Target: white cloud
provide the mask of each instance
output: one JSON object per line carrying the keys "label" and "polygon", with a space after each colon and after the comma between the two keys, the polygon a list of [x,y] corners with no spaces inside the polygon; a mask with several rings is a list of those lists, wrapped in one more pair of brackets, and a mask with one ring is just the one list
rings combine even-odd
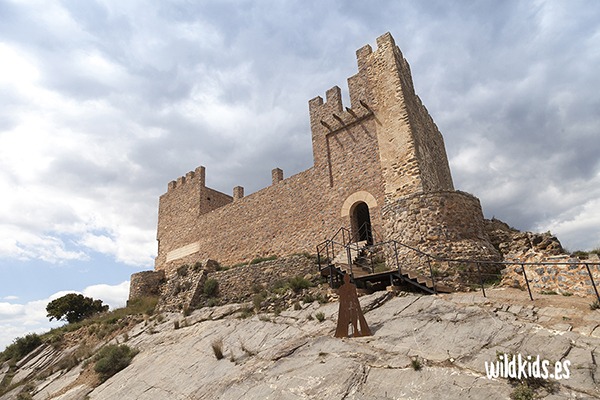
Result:
{"label": "white cloud", "polygon": [[130,284],[129,280],[117,285],[110,285],[102,284],[90,286],[83,290],[83,295],[97,299],[102,299],[104,304],[108,304],[111,309],[120,308],[125,306],[129,295],[129,288]]}

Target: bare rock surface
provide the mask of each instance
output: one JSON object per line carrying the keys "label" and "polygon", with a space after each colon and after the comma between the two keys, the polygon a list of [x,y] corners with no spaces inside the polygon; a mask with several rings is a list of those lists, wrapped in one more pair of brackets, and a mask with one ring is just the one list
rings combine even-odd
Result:
{"label": "bare rock surface", "polygon": [[[550,398],[600,398],[597,363],[600,339],[569,330],[548,328],[536,322],[540,309],[533,306],[499,305],[480,296],[471,295],[467,300],[459,295],[445,297],[410,295],[391,298],[386,292],[360,298],[362,306],[369,310],[369,304],[381,304],[365,314],[374,333],[373,337],[338,339],[333,337],[338,304],[306,305],[304,310],[283,312],[280,316],[261,315],[246,319],[237,318],[230,305],[226,312],[212,311],[217,319],[211,319],[207,309],[199,310],[196,324],[179,329],[162,329],[151,335],[141,333],[128,343],[142,350],[129,367],[90,393],[89,399],[133,398],[138,399],[240,399],[244,398],[279,399],[401,399],[453,398],[470,399],[507,399],[514,389],[505,378],[491,379],[486,378],[484,363],[496,360],[497,353],[531,355],[554,361],[568,359],[571,363],[571,377],[567,380],[557,381],[557,390]],[[224,358],[217,360],[211,345],[221,340]],[[321,311],[325,318],[322,323],[313,317]],[[415,369],[413,360],[418,360],[420,370]],[[173,322],[168,320],[163,325],[168,328]],[[539,396],[549,395],[543,388]]]}
{"label": "bare rock surface", "polygon": [[[527,293],[515,289],[501,288],[487,291],[487,298],[477,292],[432,296],[402,293],[379,292],[359,298],[372,332],[372,337],[338,339],[333,337],[337,319],[338,303],[302,303],[299,310],[293,307],[278,314],[264,313],[246,318],[249,303],[198,309],[186,317],[180,313],[163,313],[159,317],[135,325],[128,332],[112,339],[111,343],[125,343],[140,351],[129,366],[98,386],[81,364],[66,371],[59,369],[51,375],[28,381],[36,387],[29,392],[35,400],[52,399],[70,400],[93,399],[439,399],[509,399],[515,392],[516,386],[505,378],[487,379],[485,363],[497,361],[498,354],[516,354],[537,356],[552,363],[570,361],[570,377],[562,380],[546,379],[535,391],[536,398],[559,399],[587,399],[600,398],[598,362],[600,347],[600,310],[591,310],[586,299],[558,296],[538,296],[534,302],[529,301]],[[26,377],[64,355],[53,355],[52,347],[41,347],[21,362],[15,376]],[[18,399],[22,386],[2,395],[1,400]],[[222,348],[223,358],[217,359],[212,345]],[[6,373],[6,366],[1,366],[0,372]]]}

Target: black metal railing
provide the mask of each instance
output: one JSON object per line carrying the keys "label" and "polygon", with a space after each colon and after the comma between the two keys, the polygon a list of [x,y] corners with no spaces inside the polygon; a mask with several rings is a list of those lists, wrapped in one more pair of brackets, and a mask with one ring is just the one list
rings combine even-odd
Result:
{"label": "black metal railing", "polygon": [[[330,282],[333,287],[333,276],[337,274],[344,274],[332,264],[336,260],[342,260],[346,264],[350,275],[354,280],[354,267],[360,268],[364,271],[373,274],[389,272],[397,272],[400,279],[414,285],[413,281],[405,276],[408,272],[418,273],[430,280],[433,292],[437,293],[436,282],[439,273],[438,268],[459,273],[464,276],[467,283],[477,281],[482,293],[486,297],[485,286],[490,282],[499,282],[502,278],[501,270],[513,266],[518,266],[528,292],[530,299],[534,300],[530,283],[533,279],[528,277],[527,270],[535,267],[568,265],[573,272],[589,277],[589,285],[600,303],[600,294],[590,266],[600,272],[600,262],[582,261],[554,262],[536,262],[502,261],[470,259],[456,259],[433,256],[419,249],[395,240],[376,241],[382,237],[369,225],[373,243],[362,246],[357,243],[351,231],[344,227],[337,230],[333,236],[317,245],[317,252],[319,271],[329,268],[330,276]],[[410,259],[423,267],[409,270],[402,266],[401,260]]]}

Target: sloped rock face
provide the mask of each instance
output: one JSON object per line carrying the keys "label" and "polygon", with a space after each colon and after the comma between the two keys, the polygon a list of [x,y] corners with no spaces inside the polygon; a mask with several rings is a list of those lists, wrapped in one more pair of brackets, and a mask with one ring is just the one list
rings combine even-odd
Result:
{"label": "sloped rock face", "polygon": [[[545,379],[535,395],[550,399],[583,399],[600,397],[598,361],[600,354],[600,311],[591,311],[581,299],[569,298],[571,305],[562,307],[542,302],[528,302],[526,293],[511,289],[495,289],[488,292],[488,299],[476,293],[460,293],[442,296],[428,296],[402,293],[398,296],[384,292],[361,297],[361,305],[373,333],[371,337],[334,339],[338,304],[303,304],[301,310],[289,310],[278,314],[259,314],[247,319],[239,319],[243,304],[234,304],[197,310],[185,318],[180,313],[165,313],[159,318],[136,325],[128,333],[127,338],[116,338],[141,351],[129,366],[96,388],[80,375],[81,366],[34,381],[33,398],[41,400],[50,398],[67,400],[92,399],[239,399],[243,398],[300,399],[507,399],[516,388],[505,378],[487,379],[485,363],[497,361],[497,354],[519,354],[550,361],[571,362],[569,379]],[[23,375],[51,357],[48,350],[42,349],[21,364]],[[222,343],[223,359],[216,359],[212,345]],[[16,399],[21,388],[0,397],[1,400]],[[323,322],[316,318],[322,312]]]}
{"label": "sloped rock face", "polygon": [[[130,332],[128,344],[141,350],[131,365],[94,390],[81,385],[62,395],[60,399],[80,399],[85,392],[92,399],[158,399],[229,399],[252,398],[294,399],[383,399],[390,398],[507,399],[515,389],[506,379],[490,379],[486,378],[485,363],[495,361],[498,353],[531,355],[554,361],[568,359],[571,363],[571,377],[567,380],[556,381],[555,393],[547,398],[594,398],[599,396],[597,360],[600,338],[594,336],[590,326],[600,323],[600,313],[589,313],[585,332],[562,326],[545,327],[536,320],[553,313],[533,305],[498,305],[477,295],[455,295],[445,298],[433,296],[405,295],[398,297],[382,292],[360,298],[374,335],[370,337],[339,339],[333,338],[338,304],[306,304],[302,310],[284,312],[278,316],[267,314],[245,319],[237,318],[238,305],[199,309],[186,319],[187,327],[173,329],[173,320],[185,325],[180,314],[170,314],[161,324],[151,327],[140,325]],[[212,343],[222,342],[224,358],[219,360],[214,355]],[[325,314],[323,323],[312,317],[318,312]],[[539,396],[549,395],[545,389],[540,389]],[[414,369],[417,362],[421,370]]]}

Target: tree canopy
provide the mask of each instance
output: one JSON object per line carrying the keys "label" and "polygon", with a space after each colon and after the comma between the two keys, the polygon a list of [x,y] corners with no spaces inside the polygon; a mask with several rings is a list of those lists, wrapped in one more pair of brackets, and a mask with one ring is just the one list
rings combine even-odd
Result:
{"label": "tree canopy", "polygon": [[90,297],[85,297],[80,294],[71,293],[49,302],[46,308],[47,314],[51,322],[53,319],[60,320],[64,320],[70,323],[78,322],[97,313],[108,311],[109,305],[103,305],[101,300],[95,300]]}

